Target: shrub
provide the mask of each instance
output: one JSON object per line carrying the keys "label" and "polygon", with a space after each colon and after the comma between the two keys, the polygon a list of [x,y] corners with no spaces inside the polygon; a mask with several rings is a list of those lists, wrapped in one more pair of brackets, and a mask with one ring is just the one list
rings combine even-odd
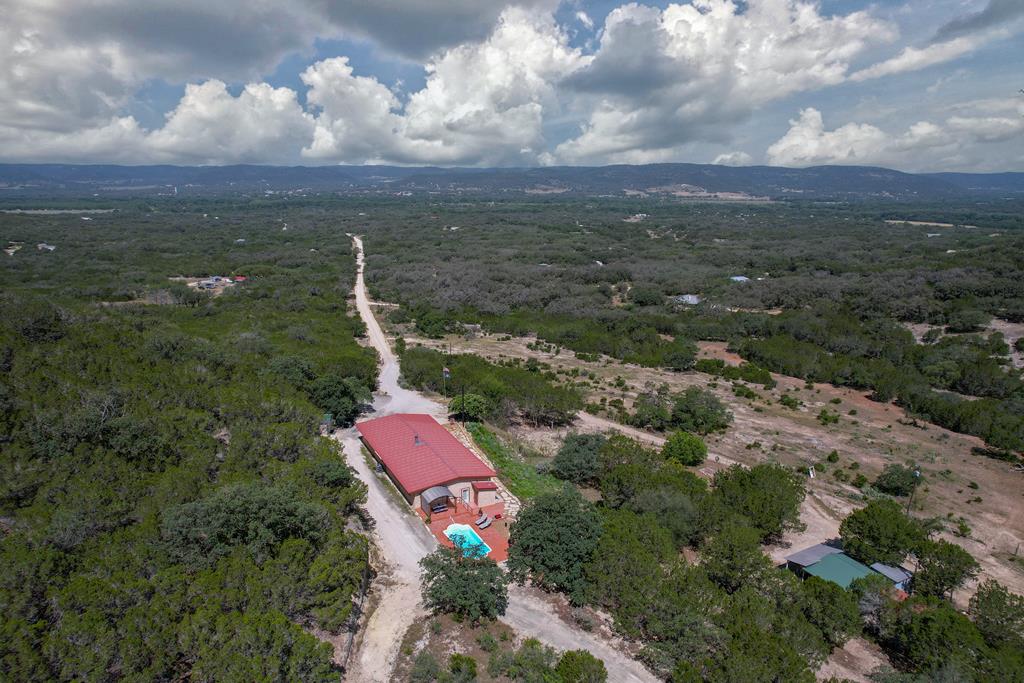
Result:
{"label": "shrub", "polygon": [[410,673],[410,679],[411,683],[434,683],[437,679],[441,671],[439,664],[432,654],[425,650],[418,654],[414,660],[412,669]]}
{"label": "shrub", "polygon": [[797,410],[802,402],[790,394],[787,393],[782,395],[779,400],[779,403],[785,407],[793,410]]}
{"label": "shrub", "polygon": [[462,421],[481,421],[491,412],[491,406],[487,399],[477,394],[468,393],[466,394],[461,394],[452,399],[448,406],[449,413]]}
{"label": "shrub", "polygon": [[586,650],[571,650],[563,653],[555,668],[556,673],[560,676],[562,683],[604,683],[608,676],[604,663]]}
{"label": "shrub", "polygon": [[683,392],[673,397],[669,422],[673,426],[686,431],[704,435],[714,432],[724,431],[732,421],[733,416],[717,398],[714,394],[696,387],[689,387]]}
{"label": "shrub", "polygon": [[817,417],[818,421],[823,425],[837,424],[839,421],[839,414],[824,408],[818,413]]}
{"label": "shrub", "polygon": [[449,672],[453,675],[454,683],[470,683],[476,679],[477,673],[477,665],[475,660],[471,657],[458,653],[452,653],[449,658]]}
{"label": "shrub", "polygon": [[707,447],[702,438],[681,430],[673,433],[668,439],[664,445],[661,452],[662,457],[668,460],[673,460],[688,466],[695,466],[703,463],[707,455]]}

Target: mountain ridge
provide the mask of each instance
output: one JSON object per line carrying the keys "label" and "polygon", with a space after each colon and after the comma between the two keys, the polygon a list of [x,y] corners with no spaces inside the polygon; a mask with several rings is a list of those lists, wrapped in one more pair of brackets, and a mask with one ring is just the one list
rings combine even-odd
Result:
{"label": "mountain ridge", "polygon": [[661,195],[697,199],[929,200],[986,197],[1024,198],[1024,173],[1010,172],[983,174],[955,173],[908,173],[886,168],[866,166],[820,166],[801,168],[762,166],[731,167],[708,164],[668,163],[643,165],[567,166],[524,168],[446,168],[430,166],[290,166],[246,165],[213,166],[74,164],[0,164],[0,197],[96,195],[105,197],[133,195],[265,193],[418,194],[477,194],[481,195],[564,194],[583,196]]}

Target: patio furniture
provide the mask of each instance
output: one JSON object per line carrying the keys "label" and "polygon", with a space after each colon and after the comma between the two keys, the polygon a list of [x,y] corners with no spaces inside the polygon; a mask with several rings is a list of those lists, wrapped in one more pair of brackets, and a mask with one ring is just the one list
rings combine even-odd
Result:
{"label": "patio furniture", "polygon": [[479,519],[474,523],[481,528],[485,528],[485,525],[489,525],[492,521],[491,518],[486,515]]}
{"label": "patio furniture", "polygon": [[480,529],[484,529],[490,526],[491,525],[493,520],[491,518],[487,518],[484,522],[478,525]]}

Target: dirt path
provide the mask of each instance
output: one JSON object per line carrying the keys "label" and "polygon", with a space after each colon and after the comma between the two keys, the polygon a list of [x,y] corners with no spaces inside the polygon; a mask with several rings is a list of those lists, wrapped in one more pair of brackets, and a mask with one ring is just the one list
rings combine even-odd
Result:
{"label": "dirt path", "polygon": [[[373,472],[363,456],[355,428],[336,432],[334,438],[342,444],[347,462],[368,486],[366,509],[375,522],[373,537],[386,565],[381,572],[383,578],[374,589],[380,592],[375,609],[368,617],[349,665],[345,680],[363,683],[386,683],[390,681],[403,635],[426,612],[420,602],[418,560],[436,548],[436,541],[420,521],[386,489],[387,484]],[[642,665],[617,650],[614,643],[579,629],[562,620],[553,604],[543,596],[524,588],[512,587],[509,592],[509,608],[502,620],[523,636],[535,637],[555,649],[586,649],[604,660],[611,681],[638,682],[657,680]],[[363,278],[364,260],[362,240],[354,235],[358,266],[355,295],[357,309],[367,328],[367,334],[381,361],[378,392],[373,403],[375,416],[401,412],[429,413],[444,421],[447,417],[445,407],[399,385],[399,363],[370,307]]]}
{"label": "dirt path", "polygon": [[367,329],[367,335],[372,346],[377,351],[380,361],[380,369],[378,381],[378,391],[375,395],[373,404],[375,416],[406,412],[431,414],[443,422],[447,420],[447,412],[445,407],[415,391],[411,391],[400,386],[399,382],[400,370],[398,359],[394,354],[388,340],[374,314],[365,288],[364,273],[365,263],[362,239],[357,236],[352,236],[357,252],[357,276],[354,290],[357,310]]}
{"label": "dirt path", "polygon": [[[664,445],[666,438],[660,435],[630,426],[605,418],[589,414],[581,410],[577,414],[577,421],[574,426],[580,427],[584,432],[597,431],[603,432],[616,431],[637,440],[659,448]],[[727,467],[739,463],[735,460],[709,449],[708,456],[709,464],[720,464]]]}
{"label": "dirt path", "polygon": [[347,462],[368,486],[366,509],[375,522],[373,538],[384,563],[373,590],[379,592],[375,608],[367,620],[360,635],[358,648],[349,662],[347,680],[371,683],[386,683],[391,680],[391,669],[399,654],[398,649],[405,632],[414,620],[425,615],[420,599],[418,561],[436,547],[436,542],[424,526],[410,512],[398,508],[383,482],[372,472],[361,452],[361,444],[353,428],[336,433],[335,438],[342,442]]}

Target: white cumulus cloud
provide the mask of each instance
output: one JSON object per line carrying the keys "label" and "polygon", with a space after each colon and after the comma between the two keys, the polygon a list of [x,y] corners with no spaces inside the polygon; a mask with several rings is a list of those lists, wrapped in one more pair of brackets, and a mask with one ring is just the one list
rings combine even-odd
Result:
{"label": "white cumulus cloud", "polygon": [[741,150],[717,155],[712,163],[717,165],[734,166],[747,166],[753,164],[753,159],[751,155]]}
{"label": "white cumulus cloud", "polygon": [[760,105],[800,92],[837,84],[846,79],[850,61],[874,42],[894,39],[894,28],[864,12],[835,16],[822,15],[817,4],[800,0],[751,0],[742,6],[730,0],[694,0],[688,4],[672,4],[663,10],[631,3],[615,9],[607,16],[599,48],[592,62],[568,81],[579,95],[578,108],[592,112],[578,136],[559,145],[554,156],[569,163],[671,156],[685,143],[695,140],[725,141],[732,125],[749,117]]}
{"label": "white cumulus cloud", "polygon": [[766,157],[769,164],[783,166],[806,166],[832,164],[849,165],[883,165],[910,171],[931,171],[945,169],[988,171],[1018,168],[1024,156],[1024,103],[1012,99],[964,103],[954,108],[963,111],[938,122],[920,120],[901,132],[893,133],[871,124],[851,122],[827,131],[821,112],[813,108],[806,108],[792,121],[786,134],[767,149]]}
{"label": "white cumulus cloud", "polygon": [[317,63],[302,75],[310,89],[308,99],[318,110],[315,140],[303,153],[314,159],[454,164],[483,164],[536,163],[544,147],[543,128],[545,114],[559,108],[555,84],[586,61],[579,51],[569,47],[565,34],[549,16],[536,16],[519,9],[506,10],[492,34],[484,42],[461,45],[428,62],[426,87],[410,95],[403,108],[393,93],[375,79],[355,76],[344,58]]}

